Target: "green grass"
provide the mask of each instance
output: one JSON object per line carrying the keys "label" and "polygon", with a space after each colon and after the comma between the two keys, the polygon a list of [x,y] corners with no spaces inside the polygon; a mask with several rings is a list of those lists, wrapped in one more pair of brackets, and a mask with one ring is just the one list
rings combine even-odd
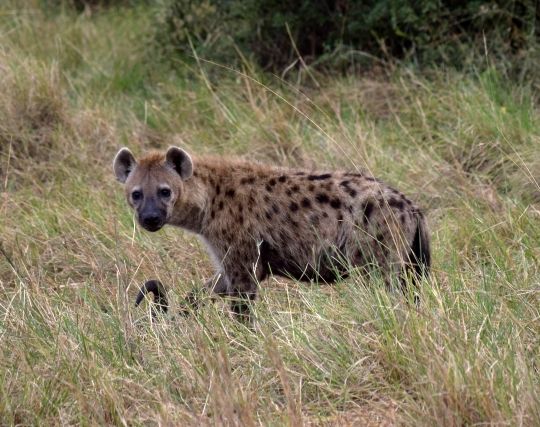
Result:
{"label": "green grass", "polygon": [[[510,82],[493,66],[469,75],[441,70],[422,72],[402,66],[380,76],[315,76],[319,85],[294,86],[257,72],[214,71],[218,65],[179,63],[175,71],[159,59],[151,45],[152,14],[146,7],[117,9],[78,16],[42,12],[37,1],[9,2],[0,9],[0,417],[2,424],[296,425],[301,424],[540,425],[540,124],[535,86]],[[195,237],[171,228],[152,235],[135,227],[119,186],[114,180],[110,163],[119,146],[128,145],[136,153],[174,143],[196,152],[237,155],[270,163],[312,167],[367,168],[425,206],[433,241],[433,277],[421,287],[422,306],[415,308],[377,284],[355,276],[332,287],[301,284],[275,278],[263,284],[255,309],[257,326],[252,331],[231,319],[223,302],[208,306],[195,317],[150,322],[149,309],[132,307],[137,287],[149,278],[160,278],[170,290],[173,313],[182,297],[211,274],[211,263]]]}

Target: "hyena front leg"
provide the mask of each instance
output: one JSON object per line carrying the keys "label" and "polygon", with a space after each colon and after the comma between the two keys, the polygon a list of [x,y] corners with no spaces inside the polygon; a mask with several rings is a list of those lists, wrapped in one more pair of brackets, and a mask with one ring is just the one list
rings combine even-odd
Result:
{"label": "hyena front leg", "polygon": [[250,323],[252,319],[250,305],[256,299],[258,288],[258,282],[263,278],[263,270],[262,265],[257,265],[255,259],[253,263],[245,262],[245,258],[243,264],[230,264],[225,266],[230,282],[228,295],[231,297],[231,312],[235,315],[236,319],[244,323]]}
{"label": "hyena front leg", "polygon": [[214,277],[206,281],[203,289],[189,292],[182,305],[181,314],[185,316],[191,312],[197,310],[204,305],[208,298],[205,298],[209,295],[201,295],[209,293],[211,302],[215,302],[215,295],[223,297],[229,294],[229,280],[224,271],[222,271],[217,273]]}

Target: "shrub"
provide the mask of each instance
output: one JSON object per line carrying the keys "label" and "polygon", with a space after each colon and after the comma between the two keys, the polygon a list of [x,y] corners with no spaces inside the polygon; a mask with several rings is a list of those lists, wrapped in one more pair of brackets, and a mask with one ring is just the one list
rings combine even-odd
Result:
{"label": "shrub", "polygon": [[133,6],[139,3],[145,2],[147,0],[41,0],[45,9],[56,9],[59,7],[63,7],[72,8],[79,12],[91,9],[96,9],[120,6]]}
{"label": "shrub", "polygon": [[190,52],[189,38],[200,53],[218,60],[234,61],[238,50],[244,55],[251,55],[262,67],[278,70],[291,64],[300,54],[307,63],[322,62],[327,59],[337,60],[339,52],[361,52],[380,57],[412,58],[423,63],[443,62],[457,65],[469,57],[472,46],[481,50],[486,47],[494,54],[518,54],[526,50],[538,37],[539,31],[535,25],[536,15],[535,1],[529,0],[514,1],[508,0],[489,1],[485,0],[458,1],[454,0],[370,0],[364,1],[342,0],[291,0],[287,2],[276,0],[164,0],[159,7],[158,43],[163,47],[182,52]]}

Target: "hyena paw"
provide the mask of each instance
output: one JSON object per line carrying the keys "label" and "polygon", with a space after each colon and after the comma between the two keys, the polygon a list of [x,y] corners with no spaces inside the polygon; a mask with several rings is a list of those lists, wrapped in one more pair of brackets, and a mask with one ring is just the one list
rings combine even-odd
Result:
{"label": "hyena paw", "polygon": [[146,294],[151,293],[154,295],[154,303],[151,309],[153,319],[157,317],[159,313],[163,314],[167,313],[168,309],[168,301],[165,288],[160,281],[155,279],[146,281],[140,289],[135,302],[135,306],[138,306],[142,301],[146,295]]}

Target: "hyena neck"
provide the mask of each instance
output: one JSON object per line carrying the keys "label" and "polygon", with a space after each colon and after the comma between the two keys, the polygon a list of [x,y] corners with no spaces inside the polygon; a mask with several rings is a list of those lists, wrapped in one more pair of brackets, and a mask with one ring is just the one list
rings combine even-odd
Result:
{"label": "hyena neck", "polygon": [[194,176],[184,182],[184,190],[183,188],[184,197],[177,202],[172,217],[169,222],[170,225],[176,226],[198,234],[202,233],[203,226],[208,197],[207,194],[207,188],[198,176]]}
{"label": "hyena neck", "polygon": [[194,175],[184,182],[184,198],[177,203],[173,217],[169,223],[207,237],[208,227],[213,222],[212,207],[215,203],[222,207],[224,203],[232,203],[237,185],[237,176],[252,175],[259,175],[263,168],[241,161],[225,161],[221,158],[205,157],[193,158],[194,166]]}

